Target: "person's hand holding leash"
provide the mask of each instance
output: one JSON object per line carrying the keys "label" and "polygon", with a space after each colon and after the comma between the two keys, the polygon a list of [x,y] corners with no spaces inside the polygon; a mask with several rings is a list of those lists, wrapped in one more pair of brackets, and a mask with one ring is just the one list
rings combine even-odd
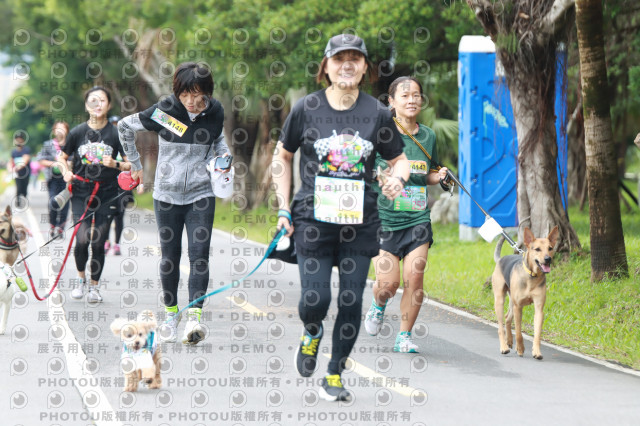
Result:
{"label": "person's hand holding leash", "polygon": [[143,176],[143,169],[138,169],[140,170],[131,170],[131,176],[134,181],[139,179],[141,185],[143,182],[142,178]]}
{"label": "person's hand holding leash", "polygon": [[278,219],[277,228],[279,232],[282,229],[283,225],[287,232],[284,236],[287,237],[291,237],[294,231],[294,226],[293,228],[291,214],[288,210],[280,209],[278,212]]}

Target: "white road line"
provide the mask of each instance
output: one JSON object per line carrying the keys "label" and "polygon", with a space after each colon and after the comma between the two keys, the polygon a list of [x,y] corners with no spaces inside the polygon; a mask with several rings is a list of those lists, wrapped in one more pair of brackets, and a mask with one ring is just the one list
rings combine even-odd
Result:
{"label": "white road line", "polygon": [[[369,379],[373,383],[377,381],[382,382],[381,386],[406,397],[427,397],[426,391],[408,386],[404,386],[399,383],[386,384],[389,380],[389,378],[357,362],[350,357],[347,362],[352,364],[352,366],[347,366],[348,371],[352,371],[361,376]],[[326,358],[331,359],[331,354],[323,354]]]}
{"label": "white road line", "polygon": [[[98,386],[90,385],[97,381],[92,374],[86,371],[87,357],[68,324],[63,306],[51,302],[57,297],[60,301],[61,293],[57,287],[47,302],[52,330],[60,330],[64,335],[60,338],[55,340],[63,346],[68,373],[79,393],[85,408],[90,414],[91,420],[97,425],[121,426],[122,422],[115,420],[117,416],[102,389]],[[41,295],[48,294],[55,281],[56,274],[49,270],[51,256],[39,256],[41,271],[47,271],[48,281],[48,286]],[[28,208],[27,215],[37,246],[39,247],[45,243],[39,231],[39,225],[32,211]],[[77,348],[77,352],[70,351],[71,344]]]}

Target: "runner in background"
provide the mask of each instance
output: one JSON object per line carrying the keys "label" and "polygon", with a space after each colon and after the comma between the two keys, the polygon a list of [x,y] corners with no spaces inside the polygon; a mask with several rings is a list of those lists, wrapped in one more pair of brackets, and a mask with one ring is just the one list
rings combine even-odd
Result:
{"label": "runner in background", "polygon": [[17,192],[16,195],[16,207],[23,208],[27,206],[27,197],[29,181],[31,173],[30,163],[32,150],[26,144],[26,138],[21,132],[17,132],[14,136],[14,148],[11,153],[11,158],[8,164],[8,172],[12,174],[13,178],[15,179]]}
{"label": "runner in background", "polygon": [[[86,92],[84,98],[86,110],[89,114],[89,120],[71,129],[62,151],[60,164],[65,182],[72,183],[72,195],[71,199],[74,222],[79,221],[86,209],[87,214],[80,224],[76,237],[74,254],[78,276],[77,284],[70,294],[73,299],[82,299],[85,295],[88,303],[100,303],[103,299],[98,288],[105,261],[104,244],[107,238],[107,225],[116,208],[116,199],[119,187],[117,181],[118,174],[122,171],[129,170],[130,166],[119,140],[116,128],[107,121],[107,114],[111,104],[111,95],[105,87],[95,86]],[[87,286],[86,277],[86,268],[89,264],[91,284]],[[73,154],[73,167],[71,171],[67,166],[67,161]],[[122,154],[123,162],[115,161],[118,154]],[[96,183],[100,184],[92,200],[91,195],[95,191]],[[89,246],[91,246],[91,261],[89,261]]]}
{"label": "runner in background", "polygon": [[69,207],[69,203],[67,203],[60,209],[53,201],[54,197],[65,189],[67,185],[63,178],[61,168],[58,163],[58,158],[61,154],[69,131],[69,125],[63,121],[59,121],[53,124],[52,130],[51,139],[44,142],[42,148],[37,157],[38,161],[43,168],[48,190],[49,200],[48,206],[49,210],[49,221],[50,225],[49,236],[50,239],[63,236],[64,227],[67,219]]}
{"label": "runner in background", "polygon": [[[333,264],[339,266],[338,314],[333,325],[331,359],[319,392],[322,398],[331,401],[348,401],[353,395],[342,384],[341,375],[358,335],[362,312],[362,297],[371,260],[379,251],[378,236],[380,225],[377,208],[377,194],[373,189],[375,156],[377,152],[395,168],[383,187],[383,193],[391,199],[399,195],[409,174],[409,164],[403,152],[403,143],[388,109],[377,100],[359,89],[367,73],[375,79],[374,70],[368,60],[364,40],[351,34],[341,34],[331,38],[326,47],[317,78],[318,83],[328,82],[328,88],[307,95],[295,104],[286,120],[273,157],[271,171],[279,205],[278,228],[286,227],[288,237],[293,234],[300,274],[301,292],[298,309],[304,328],[296,354],[295,364],[300,376],[309,377],[316,371],[319,345],[324,333],[323,320],[327,314],[331,300],[331,276]],[[292,179],[292,158],[299,149],[302,186],[289,204]]]}
{"label": "runner in background", "polygon": [[[433,167],[438,161],[435,132],[427,126],[418,124],[416,120],[423,104],[422,86],[418,80],[412,77],[399,77],[389,86],[389,103],[396,118],[430,155],[431,160],[415,142],[398,127],[404,142],[404,151],[411,165],[411,175],[401,195],[392,201],[383,195],[379,183],[373,186],[379,192],[378,205],[383,230],[380,243],[380,254],[372,260],[376,271],[376,281],[373,287],[374,296],[365,318],[365,328],[370,335],[377,335],[381,329],[387,300],[395,295],[402,277],[404,289],[400,303],[401,319],[400,327],[393,350],[397,352],[405,352],[414,353],[420,350],[411,337],[411,331],[417,319],[424,297],[423,285],[429,247],[434,242],[430,219],[430,211],[427,205],[427,185],[434,185],[447,176],[447,168],[443,167],[438,171]],[[377,179],[382,183],[392,175],[387,168]],[[386,162],[378,155],[375,165],[387,167]],[[403,260],[403,272],[401,278],[400,269],[400,260]]]}
{"label": "runner in background", "polygon": [[[119,187],[119,192],[124,194],[116,201],[117,208],[112,219],[114,223],[114,231],[115,233],[113,246],[108,238],[111,232],[111,219],[107,226],[107,240],[104,248],[107,255],[111,249],[111,254],[117,255],[121,255],[120,241],[124,225],[124,218],[128,205],[134,202],[133,194],[131,190],[124,190]],[[116,115],[109,117],[110,123],[117,128],[120,117]],[[123,161],[122,157],[118,153],[117,161]]]}

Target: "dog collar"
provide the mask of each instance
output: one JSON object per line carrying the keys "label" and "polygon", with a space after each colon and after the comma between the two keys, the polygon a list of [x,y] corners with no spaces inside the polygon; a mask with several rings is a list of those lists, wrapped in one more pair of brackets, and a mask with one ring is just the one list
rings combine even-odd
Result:
{"label": "dog collar", "polygon": [[0,237],[0,249],[9,250],[14,249],[18,243],[18,241],[17,240],[13,241],[8,241],[3,238]]}
{"label": "dog collar", "polygon": [[527,252],[526,252],[524,253],[523,254],[523,260],[522,264],[525,271],[532,277],[535,277],[539,274],[534,273],[527,267],[526,260],[526,256]]}

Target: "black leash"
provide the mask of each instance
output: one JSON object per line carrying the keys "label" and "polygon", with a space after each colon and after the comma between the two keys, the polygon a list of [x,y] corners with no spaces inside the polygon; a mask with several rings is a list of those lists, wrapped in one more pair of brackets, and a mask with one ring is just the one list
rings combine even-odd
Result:
{"label": "black leash", "polygon": [[[469,192],[451,172],[447,167],[447,180],[451,180],[461,188],[470,198],[475,204],[482,212],[486,218],[492,219],[488,212],[486,212],[478,202],[473,198]],[[421,149],[424,153],[429,159],[436,166],[436,170],[440,170],[443,166],[433,161],[432,158],[422,146],[402,125],[394,116],[393,119],[400,129],[404,131]],[[521,252],[523,251],[517,248],[517,244],[512,240],[504,229],[500,228],[502,229],[501,233],[513,248],[517,250]],[[448,188],[445,189],[447,182],[443,182],[443,180],[439,180],[441,185],[445,191],[448,191]]]}

